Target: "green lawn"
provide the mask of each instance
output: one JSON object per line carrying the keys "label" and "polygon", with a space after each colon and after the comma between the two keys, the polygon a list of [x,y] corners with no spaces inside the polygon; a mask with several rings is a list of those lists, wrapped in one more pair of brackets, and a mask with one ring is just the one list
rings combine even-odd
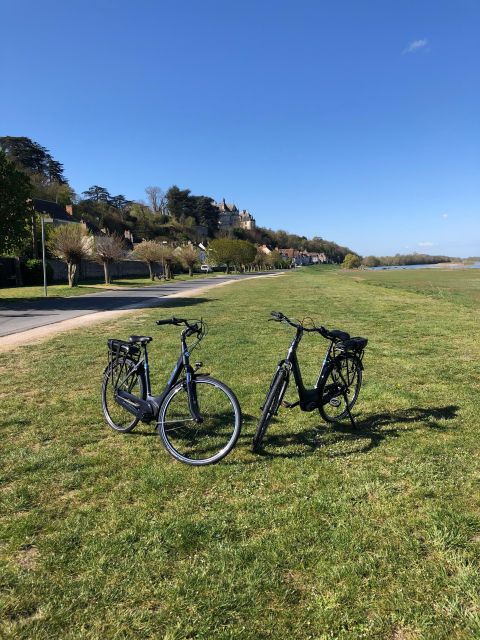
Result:
{"label": "green lawn", "polygon": [[[431,281],[441,287],[443,273],[430,270],[376,274],[373,287],[369,275],[308,267],[273,279],[260,279],[211,290],[199,301],[171,300],[171,308],[141,311],[114,321],[74,332],[0,356],[2,379],[1,573],[1,637],[20,639],[139,639],[318,639],[447,640],[480,638],[480,471],[479,440],[480,344],[478,340],[479,304],[460,302],[478,291],[480,271],[446,273],[455,295],[432,296]],[[219,465],[197,469],[173,461],[146,425],[126,437],[105,427],[100,409],[100,384],[106,360],[106,338],[146,332],[156,336],[151,348],[152,372],[160,386],[178,353],[178,328],[155,326],[154,319],[172,314],[206,318],[211,330],[195,357],[204,361],[206,370],[233,386],[245,412],[244,430],[236,449]],[[364,386],[356,410],[358,428],[324,426],[318,415],[284,410],[267,434],[265,455],[252,455],[250,445],[259,409],[277,360],[285,354],[292,331],[267,320],[271,308],[368,337]],[[326,342],[317,336],[305,338],[299,353],[307,382],[316,379]]]}
{"label": "green lawn", "polygon": [[[122,287],[141,287],[154,284],[155,285],[165,284],[165,281],[159,280],[152,282],[150,278],[121,278],[117,279],[113,279],[110,285],[105,285],[103,280],[91,280],[83,282],[75,287],[71,288],[64,284],[54,284],[48,286],[48,297],[66,297],[84,295],[90,293],[98,293],[99,291]],[[44,291],[43,286],[26,286],[18,287],[0,288],[0,303],[22,299],[35,300],[44,297]],[[200,273],[195,274],[191,277],[187,274],[180,274],[175,276],[173,282],[178,281],[194,279],[199,279],[218,274],[206,274]]]}
{"label": "green lawn", "polygon": [[440,266],[435,268],[418,269],[349,271],[344,270],[340,272],[343,276],[375,286],[386,288],[400,289],[437,299],[449,301],[457,304],[466,305],[476,309],[480,308],[480,284],[479,269],[458,269]]}

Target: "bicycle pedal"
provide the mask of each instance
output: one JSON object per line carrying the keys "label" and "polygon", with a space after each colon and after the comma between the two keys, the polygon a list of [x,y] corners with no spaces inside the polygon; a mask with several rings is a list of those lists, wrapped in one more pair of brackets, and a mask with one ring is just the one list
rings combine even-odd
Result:
{"label": "bicycle pedal", "polygon": [[293,402],[295,403],[290,403],[286,401],[282,401],[281,406],[288,409],[291,409],[299,405],[299,401]]}

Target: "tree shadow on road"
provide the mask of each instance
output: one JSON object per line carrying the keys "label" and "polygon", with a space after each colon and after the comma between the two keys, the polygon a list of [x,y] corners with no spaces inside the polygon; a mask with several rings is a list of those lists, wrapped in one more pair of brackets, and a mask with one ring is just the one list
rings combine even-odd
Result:
{"label": "tree shadow on road", "polygon": [[[94,312],[112,310],[119,310],[135,305],[135,308],[163,307],[191,306],[210,301],[210,298],[200,297],[187,297],[165,298],[154,295],[134,296],[103,296],[96,294],[95,297],[82,296],[67,298],[48,298],[40,300],[23,300],[4,299],[0,301],[0,317],[25,317],[41,315],[54,315],[62,312],[89,311]],[[44,312],[41,314],[35,313],[39,311]],[[7,313],[18,311],[18,313]]]}

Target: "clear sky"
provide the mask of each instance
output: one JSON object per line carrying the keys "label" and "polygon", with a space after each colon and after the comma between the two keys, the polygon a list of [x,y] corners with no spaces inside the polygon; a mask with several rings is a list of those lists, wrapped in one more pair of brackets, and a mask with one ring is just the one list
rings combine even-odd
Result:
{"label": "clear sky", "polygon": [[145,185],[167,187],[173,184],[250,209],[260,225],[333,240],[367,255],[415,251],[459,256],[480,255],[480,0],[339,0],[335,2],[324,0],[0,0],[0,73],[0,135],[27,135],[46,147],[64,164],[66,175],[78,193],[96,183],[132,199],[143,199]]}

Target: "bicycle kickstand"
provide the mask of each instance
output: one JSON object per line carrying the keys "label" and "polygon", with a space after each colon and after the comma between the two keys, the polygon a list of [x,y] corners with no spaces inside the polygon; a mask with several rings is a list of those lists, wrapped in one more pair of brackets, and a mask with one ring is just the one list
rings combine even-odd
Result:
{"label": "bicycle kickstand", "polygon": [[343,394],[346,405],[347,412],[350,420],[353,427],[356,427],[356,423],[354,418],[350,410],[348,402],[348,397],[346,391],[344,390]]}

